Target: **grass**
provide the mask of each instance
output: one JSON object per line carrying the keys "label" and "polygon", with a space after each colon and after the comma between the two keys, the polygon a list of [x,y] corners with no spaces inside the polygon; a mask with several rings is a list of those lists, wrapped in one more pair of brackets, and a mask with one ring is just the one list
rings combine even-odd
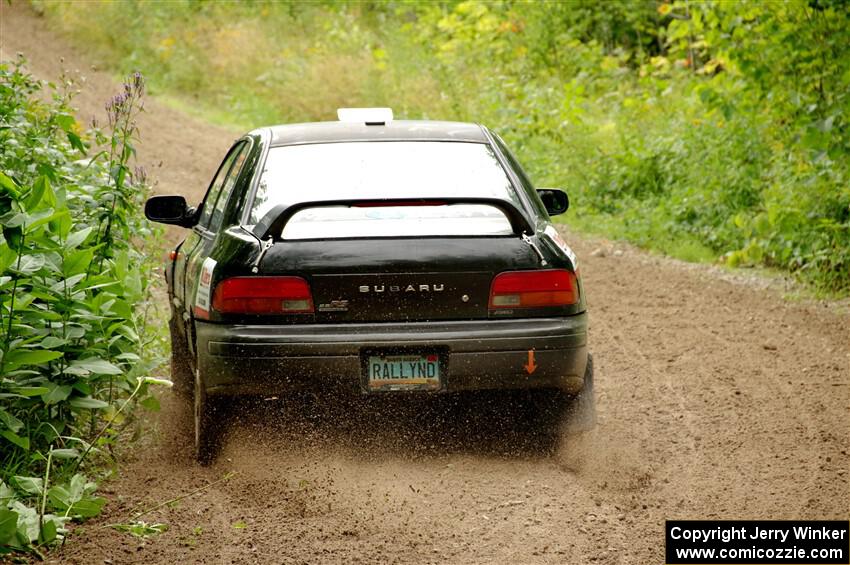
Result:
{"label": "grass", "polygon": [[556,217],[556,221],[582,233],[610,238],[634,243],[644,249],[659,252],[677,259],[697,263],[718,263],[718,256],[716,252],[697,241],[686,237],[679,239],[671,238],[666,232],[652,233],[648,236],[636,234],[623,225],[622,221],[616,217],[608,216],[584,215],[576,216],[568,212],[564,216]]}

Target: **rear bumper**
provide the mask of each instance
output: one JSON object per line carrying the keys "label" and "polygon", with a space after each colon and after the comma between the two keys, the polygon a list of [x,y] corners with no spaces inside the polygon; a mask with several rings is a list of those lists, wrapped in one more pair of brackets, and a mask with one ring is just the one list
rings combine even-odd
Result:
{"label": "rear bumper", "polygon": [[[439,350],[447,353],[447,365],[443,381],[443,391],[510,388],[561,388],[575,392],[581,388],[587,360],[587,317],[585,313],[569,317],[510,320],[493,320],[321,325],[229,325],[195,322],[199,367],[209,393],[226,395],[273,394],[299,389],[321,389],[336,386],[364,391],[360,354],[365,350]],[[533,351],[535,368],[528,373],[529,351]]]}

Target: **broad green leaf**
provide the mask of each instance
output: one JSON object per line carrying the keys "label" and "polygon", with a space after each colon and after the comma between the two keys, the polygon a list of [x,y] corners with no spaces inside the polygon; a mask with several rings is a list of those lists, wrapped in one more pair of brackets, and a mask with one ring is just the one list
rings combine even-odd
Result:
{"label": "broad green leaf", "polygon": [[39,254],[40,255],[25,255],[21,257],[20,264],[14,267],[15,270],[24,275],[30,275],[38,271],[44,266],[45,262],[44,256]]}
{"label": "broad green leaf", "polygon": [[16,433],[20,431],[24,427],[24,423],[20,420],[14,415],[7,412],[5,408],[0,407],[0,424],[11,430]]}
{"label": "broad green leaf", "polygon": [[9,487],[6,484],[3,480],[0,480],[0,507],[6,506],[9,501],[16,497],[15,492]]}
{"label": "broad green leaf", "polygon": [[6,356],[5,362],[9,364],[13,364],[18,366],[23,365],[42,365],[63,356],[63,352],[59,351],[41,350],[18,349],[9,352]]}
{"label": "broad green leaf", "polygon": [[65,242],[65,249],[74,249],[86,240],[86,239],[93,230],[92,226],[83,229],[72,233],[68,236]]}
{"label": "broad green leaf", "polygon": [[4,228],[13,228],[21,226],[27,223],[29,216],[24,212],[16,212],[12,211],[4,215],[0,220]]}
{"label": "broad green leaf", "polygon": [[68,139],[71,146],[79,151],[84,154],[86,153],[86,149],[85,145],[81,139],[80,136],[75,133],[68,131],[66,134]]}
{"label": "broad green leaf", "polygon": [[46,387],[40,386],[25,386],[21,387],[13,387],[9,390],[14,393],[23,397],[30,397],[39,396],[48,392],[50,390]]}
{"label": "broad green leaf", "polygon": [[43,487],[43,481],[41,477],[14,476],[13,480],[18,489],[29,494],[37,495],[42,493]]}
{"label": "broad green leaf", "polygon": [[0,546],[9,545],[18,545],[12,543],[16,535],[17,530],[18,514],[15,512],[6,508],[0,508]]}
{"label": "broad green leaf", "polygon": [[69,214],[69,210],[63,210],[55,211],[47,210],[37,216],[39,217],[26,226],[26,230],[28,234],[32,233],[36,229],[47,223],[55,221],[64,216]]}
{"label": "broad green leaf", "polygon": [[124,361],[140,362],[140,358],[137,354],[130,352],[126,352],[116,356],[116,359]]}
{"label": "broad green leaf", "polygon": [[16,182],[11,178],[1,171],[0,172],[0,188],[3,188],[7,192],[14,198],[16,199],[20,197],[20,190]]}
{"label": "broad green leaf", "polygon": [[[40,530],[40,524],[41,520],[37,511],[34,507],[28,506],[17,500],[11,504],[10,508],[17,512],[19,516],[17,532],[18,540],[24,544],[35,542],[38,538]],[[33,494],[40,494],[38,492]]]}
{"label": "broad green leaf", "polygon": [[47,497],[54,508],[60,511],[63,511],[69,507],[73,502],[71,499],[71,495],[68,488],[63,485],[54,485],[48,489]]}
{"label": "broad green leaf", "polygon": [[10,442],[25,450],[29,450],[30,446],[30,441],[28,437],[23,437],[16,434],[9,430],[0,431],[0,436],[1,436]]}
{"label": "broad green leaf", "polygon": [[[128,339],[132,342],[139,342],[139,335],[135,332],[133,328],[126,324],[122,324],[117,327],[117,331]],[[123,301],[116,302],[116,307],[125,304]],[[122,312],[122,317],[129,319],[131,318],[131,315],[124,315]],[[127,313],[129,314],[129,310]]]}
{"label": "broad green leaf", "polygon": [[57,124],[61,128],[66,132],[73,132],[74,128],[76,122],[74,116],[67,114],[54,114],[54,119]]}
{"label": "broad green leaf", "polygon": [[120,162],[112,168],[110,172],[112,177],[115,182],[115,185],[119,187],[123,186],[128,172],[128,167]]}
{"label": "broad green leaf", "polygon": [[65,485],[57,485],[49,489],[48,497],[54,507],[70,516],[86,518],[98,515],[107,499],[91,495],[96,488],[95,484],[89,481],[81,474],[77,474]]}
{"label": "broad green leaf", "polygon": [[100,514],[104,505],[107,503],[106,499],[101,497],[86,497],[81,500],[75,502],[70,506],[70,510],[67,511],[68,515],[73,517],[88,518],[96,516]]}
{"label": "broad green leaf", "polygon": [[106,360],[99,358],[92,357],[84,360],[76,360],[71,363],[71,367],[81,370],[96,374],[119,375],[124,372],[118,367]]}
{"label": "broad green leaf", "polygon": [[64,279],[58,281],[50,287],[51,291],[62,296],[67,292],[72,292],[75,290],[75,286],[85,278],[86,274],[84,273],[78,273],[78,274],[70,276]]}
{"label": "broad green leaf", "polygon": [[85,336],[86,332],[86,327],[79,325],[68,325],[65,331],[68,339],[79,339]]}
{"label": "broad green leaf", "polygon": [[51,221],[51,230],[61,238],[66,238],[70,232],[73,225],[72,220],[69,214],[64,214],[59,217]]}
{"label": "broad green leaf", "polygon": [[[35,182],[36,185],[40,184],[44,184],[44,196],[42,196],[41,201],[42,206],[49,208],[56,208],[56,194],[53,190],[53,186],[46,176],[40,176]],[[56,213],[61,213],[58,209]]]}
{"label": "broad green leaf", "polygon": [[40,342],[39,346],[46,349],[50,349],[64,345],[68,343],[68,340],[64,339],[54,336],[47,336]]}
{"label": "broad green leaf", "polygon": [[90,396],[92,390],[90,385],[86,382],[82,380],[78,380],[72,385],[73,389],[77,391],[82,393],[83,395]]}
{"label": "broad green leaf", "polygon": [[57,528],[56,523],[51,519],[47,519],[46,516],[42,523],[41,530],[39,534],[39,543],[44,544],[48,544],[54,541],[57,536]]}
{"label": "broad green leaf", "polygon": [[24,201],[23,205],[26,210],[31,211],[36,210],[38,205],[41,203],[45,187],[45,182],[36,182]]}
{"label": "broad green leaf", "polygon": [[24,426],[23,422],[5,409],[0,406],[0,421],[5,427],[13,432],[17,433]]}
{"label": "broad green leaf", "polygon": [[69,400],[69,403],[72,407],[86,409],[100,409],[105,408],[110,405],[104,401],[90,397],[74,397]]}
{"label": "broad green leaf", "polygon": [[4,237],[8,246],[16,251],[16,261],[19,254],[23,253],[24,249],[23,244],[24,241],[23,236],[23,231],[22,227],[10,227],[3,225],[3,220],[0,218],[0,225],[2,225],[2,236]]}
{"label": "broad green leaf", "polygon": [[61,402],[67,399],[71,393],[72,387],[69,385],[61,385],[54,383],[48,383],[48,392],[42,395],[41,397],[44,403],[49,405]]}
{"label": "broad green leaf", "polygon": [[83,496],[93,493],[96,489],[96,484],[88,480],[83,474],[77,473],[71,479],[68,485],[69,486],[70,500],[74,502],[81,500]]}
{"label": "broad green leaf", "polygon": [[[35,295],[27,293],[20,297],[15,301],[15,311],[26,311],[31,303],[36,299]],[[36,314],[35,312],[31,311],[27,314]],[[37,314],[41,314],[39,311]]]}
{"label": "broad green leaf", "polygon": [[63,273],[68,276],[84,272],[89,266],[93,258],[95,248],[87,248],[85,249],[77,250],[70,253],[65,257],[63,264]]}
{"label": "broad green leaf", "polygon": [[4,272],[12,265],[16,262],[18,256],[17,252],[13,250],[6,244],[2,243],[0,246],[0,272]]}

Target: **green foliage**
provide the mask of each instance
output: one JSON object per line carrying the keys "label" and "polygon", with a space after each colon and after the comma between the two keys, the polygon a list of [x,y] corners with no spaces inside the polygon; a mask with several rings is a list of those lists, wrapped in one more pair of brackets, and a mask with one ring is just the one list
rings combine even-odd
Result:
{"label": "green foliage", "polygon": [[[69,104],[71,83],[48,89],[23,71],[21,62],[0,62],[0,354],[0,551],[31,550],[63,537],[67,521],[97,515],[106,500],[93,495],[95,485],[77,471],[91,453],[104,458],[123,427],[116,426],[130,400],[148,396],[147,373],[159,363],[144,350],[157,335],[149,331],[153,263],[144,256],[140,242],[153,235],[138,210],[148,190],[142,171],[129,172],[135,134],[134,120],[143,90],[141,75],[132,75],[121,93],[108,103],[109,130],[82,131]],[[50,102],[43,102],[45,92],[51,94]]]}
{"label": "green foliage", "polygon": [[336,107],[391,105],[398,117],[473,120],[495,127],[514,148],[540,185],[567,187],[575,205],[568,218],[583,230],[600,231],[689,259],[717,258],[733,265],[768,265],[795,273],[827,292],[850,292],[850,44],[847,40],[850,6],[846,0],[793,0],[775,3],[666,0],[539,2],[465,0],[434,2],[272,2],[216,3],[189,1],[164,3],[102,2],[96,9],[72,3],[44,3],[55,22],[120,70],[144,68],[155,87],[222,120],[248,128],[265,123],[332,119]]}

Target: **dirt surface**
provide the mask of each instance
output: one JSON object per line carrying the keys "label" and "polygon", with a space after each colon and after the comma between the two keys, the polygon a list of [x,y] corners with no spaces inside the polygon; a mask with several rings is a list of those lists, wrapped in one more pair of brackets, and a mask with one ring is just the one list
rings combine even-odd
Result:
{"label": "dirt surface", "polygon": [[[103,516],[76,528],[68,543],[48,556],[51,563],[297,563],[344,562],[557,563],[662,564],[665,519],[846,519],[850,513],[850,370],[847,305],[785,300],[773,285],[752,284],[752,277],[650,256],[629,247],[567,234],[580,258],[591,315],[591,347],[595,357],[599,425],[584,436],[564,436],[556,454],[548,454],[533,435],[513,429],[511,413],[501,414],[491,403],[428,401],[402,406],[361,402],[354,399],[304,399],[291,403],[240,404],[241,421],[234,426],[219,461],[206,469],[191,461],[188,413],[168,392],[149,433],[101,490],[110,500]],[[142,125],[141,159],[155,165],[161,192],[177,191],[197,199],[233,136],[150,101]],[[0,2],[2,58],[23,50],[35,75],[53,79],[63,68],[80,70],[88,79],[78,103],[84,118],[98,111],[117,88],[111,78],[92,67],[17,2],[11,8]],[[146,515],[143,520],[169,524],[167,533],[142,541],[107,527],[129,515],[199,489],[199,493]]]}

